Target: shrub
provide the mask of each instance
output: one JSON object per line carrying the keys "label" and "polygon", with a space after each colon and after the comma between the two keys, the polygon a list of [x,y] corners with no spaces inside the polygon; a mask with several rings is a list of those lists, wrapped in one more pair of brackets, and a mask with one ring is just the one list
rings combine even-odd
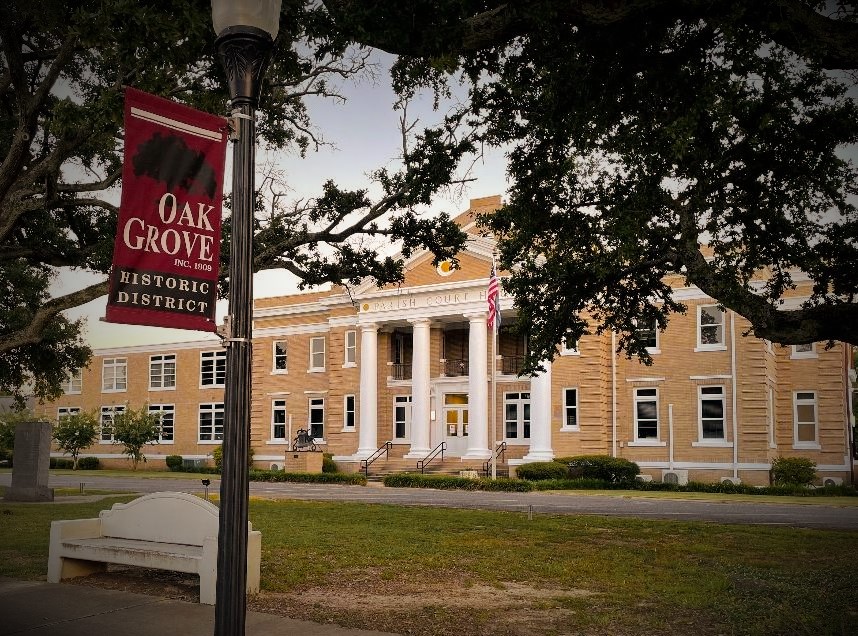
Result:
{"label": "shrub", "polygon": [[59,458],[50,458],[49,467],[53,469],[73,469],[73,460],[69,459]]}
{"label": "shrub", "polygon": [[323,460],[322,473],[338,473],[339,471],[338,467],[336,463],[333,459],[333,455],[330,453],[323,453]]}
{"label": "shrub", "polygon": [[811,484],[816,477],[816,463],[806,458],[796,457],[778,457],[772,461],[771,477],[774,485],[794,485],[807,486]]}
{"label": "shrub", "polygon": [[82,470],[96,470],[100,469],[100,462],[99,458],[90,456],[86,457],[79,458],[78,463],[78,468]]}
{"label": "shrub", "polygon": [[388,487],[419,488],[428,488],[448,490],[493,491],[520,492],[528,492],[534,489],[530,482],[516,479],[475,479],[445,475],[427,475],[416,473],[398,473],[385,476],[383,484]]}
{"label": "shrub", "polygon": [[565,458],[559,458],[554,461],[568,466],[570,476],[592,479],[598,479],[610,482],[627,484],[634,481],[640,470],[637,464],[623,458],[613,457],[606,455],[582,455]]}
{"label": "shrub", "polygon": [[166,466],[169,470],[174,472],[178,472],[182,471],[183,465],[183,457],[179,455],[168,455],[165,459]]}
{"label": "shrub", "polygon": [[559,479],[563,479],[569,477],[569,470],[561,463],[553,462],[537,462],[520,465],[516,468],[516,473],[519,478],[530,481],[538,481]]}
{"label": "shrub", "polygon": [[366,477],[360,473],[288,473],[280,471],[250,470],[249,475],[249,481],[274,482],[313,483],[366,485]]}
{"label": "shrub", "polygon": [[[219,445],[213,449],[212,454],[217,472],[222,472],[223,456],[223,445]],[[248,446],[248,451],[247,464],[248,470],[253,470],[254,452],[252,447]]]}

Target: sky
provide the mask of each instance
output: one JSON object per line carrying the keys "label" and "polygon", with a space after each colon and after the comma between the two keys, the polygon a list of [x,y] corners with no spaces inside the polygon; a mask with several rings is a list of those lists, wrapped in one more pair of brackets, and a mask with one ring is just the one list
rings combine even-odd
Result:
{"label": "sky", "polygon": [[[401,152],[400,114],[392,108],[396,97],[391,88],[388,70],[393,57],[376,51],[373,61],[379,65],[376,82],[343,82],[339,88],[347,98],[346,104],[318,98],[308,103],[312,121],[331,145],[302,158],[295,153],[259,154],[256,163],[271,162],[285,173],[290,198],[307,198],[320,194],[325,181],[332,179],[345,188],[360,188],[369,186],[368,173],[380,167],[393,166]],[[210,339],[212,335],[205,332],[115,324],[99,321],[105,314],[106,300],[106,296],[64,313],[71,319],[83,318],[85,322],[84,339],[93,349]],[[457,191],[444,191],[438,194],[426,214],[445,211],[454,216],[468,208],[469,199],[507,193],[506,163],[501,151],[488,154],[471,167],[469,177],[473,179]],[[295,279],[284,270],[272,270],[254,275],[254,298],[296,293]],[[56,295],[70,292],[101,280],[103,277],[79,271],[61,271],[51,291]],[[418,129],[434,124],[442,115],[433,112],[431,94],[419,95],[409,106],[409,119],[419,118]],[[225,193],[231,188],[231,152],[228,148]],[[227,301],[218,302],[217,319],[220,324],[227,311]]]}

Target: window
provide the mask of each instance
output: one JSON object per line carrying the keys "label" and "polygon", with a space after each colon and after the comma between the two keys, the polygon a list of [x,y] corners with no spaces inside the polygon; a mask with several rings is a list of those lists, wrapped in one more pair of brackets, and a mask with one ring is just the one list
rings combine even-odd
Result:
{"label": "window", "polygon": [[325,398],[309,398],[309,429],[310,433],[314,439],[324,439],[324,422]]}
{"label": "window", "polygon": [[275,341],[273,344],[273,373],[287,373],[287,363],[288,359],[287,352],[287,345],[286,341]]}
{"label": "window", "polygon": [[410,437],[410,427],[412,408],[412,400],[411,395],[394,396],[394,437],[398,440],[408,440]]}
{"label": "window", "polygon": [[148,410],[150,414],[158,414],[159,418],[160,429],[159,442],[164,443],[173,443],[174,439],[174,426],[175,406],[172,404],[150,404]]}
{"label": "window", "polygon": [[356,350],[357,332],[353,330],[345,331],[344,341],[345,351],[344,366],[356,366]]}
{"label": "window", "polygon": [[100,423],[101,430],[100,433],[100,441],[109,443],[113,441],[113,433],[112,428],[115,414],[122,413],[125,409],[125,405],[117,405],[113,406],[101,406]]}
{"label": "window", "polygon": [[791,348],[791,359],[797,359],[818,358],[815,346],[815,343],[807,343],[805,344],[793,345]]}
{"label": "window", "polygon": [[530,412],[530,392],[523,392],[521,393],[504,393],[504,427],[506,440],[525,440],[530,438],[531,415]]}
{"label": "window", "polygon": [[223,387],[225,383],[226,367],[226,351],[211,351],[207,352],[201,352],[200,364],[201,374],[200,384],[204,387]]}
{"label": "window", "polygon": [[775,405],[774,398],[774,392],[773,387],[769,386],[767,389],[768,397],[768,420],[769,442],[770,448],[776,448],[775,417],[775,413],[774,409]]}
{"label": "window", "polygon": [[174,390],[176,386],[176,354],[162,355],[150,356],[149,381],[149,390]]}
{"label": "window", "polygon": [[199,423],[198,436],[200,442],[211,442],[223,440],[224,411],[224,403],[207,403],[199,405]]}
{"label": "window", "polygon": [[351,430],[355,429],[356,421],[356,404],[355,395],[344,395],[344,429]]}
{"label": "window", "polygon": [[103,360],[102,381],[102,392],[117,392],[126,391],[127,387],[127,358],[106,358]]}
{"label": "window", "polygon": [[698,306],[698,349],[705,350],[710,349],[725,349],[724,324],[724,311],[720,309],[717,305]]}
{"label": "window", "polygon": [[724,388],[720,386],[701,386],[698,390],[698,407],[700,427],[699,432],[701,440],[725,440],[725,399]]}
{"label": "window", "polygon": [[287,419],[286,400],[282,399],[277,399],[272,401],[272,419],[271,440],[286,441],[287,437],[286,425]]}
{"label": "window", "polygon": [[657,327],[657,322],[654,320],[645,326],[636,328],[636,332],[638,337],[644,344],[648,352],[653,353],[659,353],[659,331]]}
{"label": "window", "polygon": [[815,391],[800,391],[794,393],[794,438],[796,447],[813,448],[818,447],[817,414],[817,397]]}
{"label": "window", "polygon": [[80,407],[58,407],[58,414],[57,419],[59,420],[72,415],[78,414],[80,411]]}
{"label": "window", "polygon": [[634,393],[634,407],[635,431],[637,440],[650,440],[654,441],[658,440],[658,392],[656,388],[637,388]]}
{"label": "window", "polygon": [[324,335],[320,337],[314,337],[310,338],[310,366],[309,371],[313,372],[324,371],[325,369],[325,340]]}
{"label": "window", "polygon": [[564,419],[562,425],[562,429],[570,429],[579,430],[578,409],[578,390],[575,388],[567,388],[563,390],[564,398]]}
{"label": "window", "polygon": [[579,344],[578,340],[572,341],[568,340],[564,338],[561,344],[560,355],[580,355],[580,352],[578,348]]}
{"label": "window", "polygon": [[82,369],[78,369],[71,373],[66,381],[63,385],[63,390],[65,394],[80,394],[82,391]]}

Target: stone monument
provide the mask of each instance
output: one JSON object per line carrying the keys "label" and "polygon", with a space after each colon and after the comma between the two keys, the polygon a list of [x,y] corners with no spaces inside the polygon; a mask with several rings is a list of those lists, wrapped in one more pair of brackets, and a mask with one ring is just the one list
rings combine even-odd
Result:
{"label": "stone monument", "polygon": [[53,489],[48,487],[52,426],[50,422],[24,422],[16,424],[11,487],[6,492],[5,501],[43,502],[55,500]]}

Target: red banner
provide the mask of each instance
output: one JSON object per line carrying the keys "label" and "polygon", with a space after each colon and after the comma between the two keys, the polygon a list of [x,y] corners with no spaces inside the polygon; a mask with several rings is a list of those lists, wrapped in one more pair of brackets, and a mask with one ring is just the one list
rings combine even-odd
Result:
{"label": "red banner", "polygon": [[106,316],[108,322],[211,331],[216,330],[215,307],[219,260],[223,174],[228,133],[226,119],[129,88],[125,92],[125,146],[121,200]]}

